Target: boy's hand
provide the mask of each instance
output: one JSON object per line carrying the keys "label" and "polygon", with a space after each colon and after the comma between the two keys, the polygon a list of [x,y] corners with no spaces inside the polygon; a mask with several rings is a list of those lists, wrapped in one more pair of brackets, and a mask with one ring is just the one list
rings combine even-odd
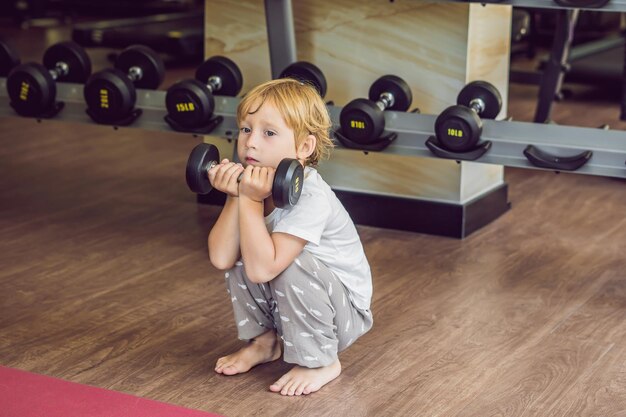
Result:
{"label": "boy's hand", "polygon": [[227,159],[223,159],[221,163],[208,170],[208,178],[213,188],[223,192],[233,197],[239,197],[239,189],[237,180],[239,176],[244,170],[243,166],[238,163],[231,162]]}
{"label": "boy's hand", "polygon": [[275,173],[275,169],[270,167],[256,167],[249,164],[245,169],[239,187],[239,193],[257,202],[262,202],[271,195],[274,177]]}

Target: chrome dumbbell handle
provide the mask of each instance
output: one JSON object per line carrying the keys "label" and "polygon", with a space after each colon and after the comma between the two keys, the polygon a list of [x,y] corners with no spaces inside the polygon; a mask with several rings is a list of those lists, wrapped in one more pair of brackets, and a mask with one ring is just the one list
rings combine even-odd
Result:
{"label": "chrome dumbbell handle", "polygon": [[[208,175],[208,171],[220,163],[217,161],[208,161],[210,162],[206,165],[206,169],[203,170],[207,173],[207,177]],[[243,176],[243,172],[238,176],[237,181],[238,182],[240,182]]]}
{"label": "chrome dumbbell handle", "polygon": [[470,101],[470,105],[469,107],[473,110],[479,115],[481,115],[484,111],[486,107],[486,106],[485,102],[481,99],[479,98],[475,98]]}
{"label": "chrome dumbbell handle", "polygon": [[57,62],[55,66],[55,68],[49,70],[49,72],[53,79],[55,80],[68,74],[69,72],[69,66],[67,63],[63,62]]}
{"label": "chrome dumbbell handle", "polygon": [[129,77],[133,82],[139,80],[143,77],[143,71],[140,67],[136,66],[129,67],[128,74]]}
{"label": "chrome dumbbell handle", "polygon": [[395,103],[395,99],[392,93],[388,92],[384,92],[380,94],[379,99],[376,103],[377,106],[383,111],[388,108],[392,107]]}
{"label": "chrome dumbbell handle", "polygon": [[211,92],[212,93],[222,88],[222,81],[221,77],[216,76],[212,76],[208,78],[207,86]]}

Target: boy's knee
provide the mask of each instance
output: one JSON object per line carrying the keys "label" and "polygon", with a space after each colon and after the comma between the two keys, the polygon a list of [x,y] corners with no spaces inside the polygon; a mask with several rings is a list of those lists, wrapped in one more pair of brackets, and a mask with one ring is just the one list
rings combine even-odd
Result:
{"label": "boy's knee", "polygon": [[311,273],[304,264],[305,255],[300,254],[290,265],[277,276],[269,282],[272,287],[280,290],[282,288],[291,288],[291,285],[297,286],[306,283],[307,279],[312,275]]}
{"label": "boy's knee", "polygon": [[227,283],[248,283],[250,282],[246,276],[244,267],[242,261],[237,261],[233,267],[224,271],[224,277]]}

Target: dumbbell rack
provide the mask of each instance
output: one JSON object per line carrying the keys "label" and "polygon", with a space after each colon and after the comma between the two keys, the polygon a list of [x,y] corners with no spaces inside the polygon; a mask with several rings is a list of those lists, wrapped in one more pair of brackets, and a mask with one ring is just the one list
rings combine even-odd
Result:
{"label": "dumbbell rack", "polygon": [[[567,7],[557,4],[552,0],[504,0],[500,1],[488,0],[446,0],[449,2],[469,3],[477,3],[495,5],[506,5],[516,7],[536,8],[553,9],[566,9],[564,8],[574,9],[574,7]],[[608,12],[626,12],[626,0],[612,0],[603,7],[599,8],[591,7],[576,7],[576,9],[584,10]],[[445,0],[437,0],[440,2],[444,2]]]}
{"label": "dumbbell rack", "polygon": [[[492,142],[491,148],[481,157],[474,162],[535,169],[546,169],[532,165],[524,154],[524,150],[531,145],[543,151],[562,158],[588,151],[592,153],[590,160],[574,172],[583,174],[626,178],[626,132],[587,128],[522,122],[483,120],[483,129],[482,140]],[[387,111],[385,115],[386,131],[397,133],[397,139],[382,152],[408,156],[436,157],[424,143],[433,135],[436,116],[421,114]],[[166,91],[137,90],[137,107],[143,110],[142,116],[128,128],[133,128],[162,131],[191,135],[175,131],[163,120],[166,114],[165,101]],[[86,108],[83,98],[83,86],[78,84],[57,83],[57,100],[65,103],[64,109],[52,120],[78,123],[95,124],[85,112]],[[210,134],[230,141],[237,138],[236,109],[240,99],[231,97],[215,96],[215,114],[224,117],[223,122]],[[0,78],[0,116],[17,116],[9,103],[9,98],[6,92],[6,78]],[[341,107],[328,106],[334,125],[338,126]]]}

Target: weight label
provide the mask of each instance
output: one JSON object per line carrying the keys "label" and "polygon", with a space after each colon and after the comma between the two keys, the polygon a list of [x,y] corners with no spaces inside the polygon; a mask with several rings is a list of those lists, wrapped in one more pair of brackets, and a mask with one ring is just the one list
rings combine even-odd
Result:
{"label": "weight label", "polygon": [[294,187],[295,193],[298,193],[300,188],[300,178],[298,177],[296,177]]}
{"label": "weight label", "polygon": [[106,89],[101,89],[100,92],[100,107],[108,109],[109,107],[109,101],[108,90]]}
{"label": "weight label", "polygon": [[350,127],[352,128],[361,129],[366,129],[365,122],[362,121],[352,120],[350,122]]}
{"label": "weight label", "polygon": [[177,103],[176,106],[176,110],[179,112],[191,112],[195,111],[195,107],[193,103],[191,102],[187,102],[189,103]]}
{"label": "weight label", "polygon": [[449,137],[450,136],[462,138],[463,136],[463,131],[459,129],[448,128],[447,132]]}
{"label": "weight label", "polygon": [[29,100],[28,99],[28,97],[30,86],[27,82],[22,82],[21,84],[20,93],[20,97],[19,95],[20,100],[25,101]]}

